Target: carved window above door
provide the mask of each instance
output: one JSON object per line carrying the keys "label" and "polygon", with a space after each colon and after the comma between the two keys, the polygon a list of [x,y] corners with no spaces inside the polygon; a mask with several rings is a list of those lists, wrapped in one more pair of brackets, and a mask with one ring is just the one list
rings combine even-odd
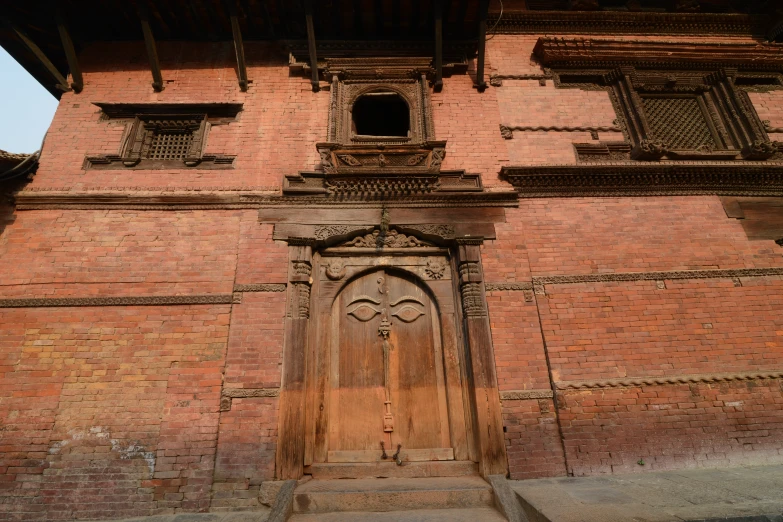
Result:
{"label": "carved window above door", "polygon": [[317,144],[322,161],[321,166],[326,174],[357,173],[382,170],[405,172],[439,171],[445,152],[445,141],[435,141],[428,78],[432,71],[431,58],[372,58],[346,59],[328,59],[324,75],[331,80],[330,104],[327,141]]}

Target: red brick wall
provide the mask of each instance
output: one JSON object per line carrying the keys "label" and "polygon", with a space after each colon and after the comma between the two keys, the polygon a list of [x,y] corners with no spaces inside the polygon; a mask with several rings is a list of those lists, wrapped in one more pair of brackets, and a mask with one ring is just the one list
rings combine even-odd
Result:
{"label": "red brick wall", "polygon": [[[0,506],[0,520],[92,518],[255,507],[260,482],[273,478],[278,416],[278,397],[237,398],[220,411],[222,389],[274,389],[280,386],[286,292],[246,292],[237,304],[60,308],[0,308]],[[492,290],[488,302],[511,477],[524,478],[781,461],[781,395],[780,379],[645,385],[561,389],[549,399],[553,384],[569,382],[783,369],[781,277],[743,277],[739,285],[727,278],[667,280],[663,289],[655,281],[552,284],[536,290]],[[279,188],[284,175],[311,168],[319,161],[314,144],[326,137],[329,91],[312,93],[308,80],[290,75],[285,57],[273,44],[246,43],[250,90],[239,92],[230,44],[159,43],[165,90],[154,94],[143,46],[129,42],[90,47],[81,55],[86,87],[81,94],[65,93],[53,122],[32,188]],[[1,298],[230,294],[236,284],[286,282],[288,246],[272,239],[273,225],[259,222],[257,210],[68,210],[18,211],[0,230]],[[529,284],[539,276],[782,267],[781,249],[770,241],[749,241],[737,220],[728,218],[717,196],[523,199],[496,227],[497,238],[481,247],[486,282]],[[448,140],[445,168],[478,172],[489,189],[510,189],[497,175],[502,165],[574,164],[573,142],[591,142],[589,132],[515,132],[512,140],[503,140],[498,125],[609,126],[616,117],[606,92],[554,88],[552,80],[508,80],[479,94],[470,75],[456,75],[432,99],[436,136]],[[211,129],[206,151],[238,155],[233,170],[84,170],[84,155],[118,152],[123,127],[102,119],[94,102],[243,102],[238,121]],[[488,73],[510,75],[543,73],[530,56],[537,36],[494,36],[488,44]],[[780,92],[750,94],[762,118],[783,127]],[[620,133],[601,133],[601,140],[622,140]],[[532,393],[531,398],[508,398],[510,392]]]}

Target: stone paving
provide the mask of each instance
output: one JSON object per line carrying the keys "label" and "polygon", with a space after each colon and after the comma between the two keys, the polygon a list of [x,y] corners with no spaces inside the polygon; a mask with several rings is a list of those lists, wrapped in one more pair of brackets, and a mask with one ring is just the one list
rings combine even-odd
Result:
{"label": "stone paving", "polygon": [[670,471],[576,478],[569,477],[520,481],[511,481],[511,487],[522,500],[523,505],[531,522],[629,522],[712,521],[783,522],[783,465]]}
{"label": "stone paving", "polygon": [[[783,522],[783,465],[764,466],[656,472],[575,478],[569,477],[509,482],[531,522]],[[266,522],[270,509],[252,511],[211,513],[188,513],[126,519],[120,522]],[[489,515],[477,515],[475,510],[466,510],[465,517],[441,510],[412,511],[403,520],[486,520]],[[350,518],[344,513],[332,513],[327,515],[296,515],[305,520],[363,520],[362,516]],[[393,520],[389,514],[365,513],[367,520]],[[448,516],[444,518],[431,517],[439,512]],[[486,509],[496,519],[494,510]]]}

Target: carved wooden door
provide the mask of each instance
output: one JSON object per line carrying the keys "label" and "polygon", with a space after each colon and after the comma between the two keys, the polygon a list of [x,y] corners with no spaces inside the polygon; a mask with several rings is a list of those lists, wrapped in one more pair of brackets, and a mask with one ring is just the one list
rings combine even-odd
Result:
{"label": "carved wooden door", "polygon": [[384,447],[389,458],[402,446],[401,457],[405,460],[447,460],[455,458],[450,438],[439,319],[436,307],[425,290],[412,280],[388,271],[378,271],[365,275],[350,283],[337,297],[332,308],[330,373],[329,428],[327,460],[331,462],[367,462],[381,459]]}

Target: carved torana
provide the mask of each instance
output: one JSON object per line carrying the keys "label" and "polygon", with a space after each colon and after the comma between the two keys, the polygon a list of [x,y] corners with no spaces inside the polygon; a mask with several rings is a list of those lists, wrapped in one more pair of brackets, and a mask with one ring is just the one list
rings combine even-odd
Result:
{"label": "carved torana", "polygon": [[399,232],[393,229],[384,234],[381,230],[376,228],[371,233],[357,237],[338,246],[346,247],[367,248],[379,249],[384,248],[398,248],[429,247],[434,246],[433,244]]}

